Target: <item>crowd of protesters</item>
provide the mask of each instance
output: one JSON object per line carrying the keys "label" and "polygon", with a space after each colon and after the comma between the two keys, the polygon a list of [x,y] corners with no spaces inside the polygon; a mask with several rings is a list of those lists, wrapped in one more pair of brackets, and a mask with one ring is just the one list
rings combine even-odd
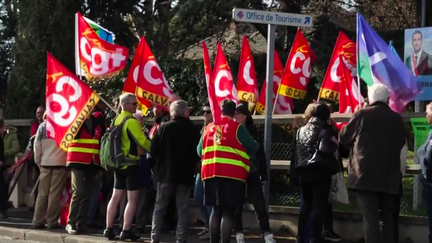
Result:
{"label": "crowd of protesters", "polygon": [[[250,198],[255,210],[263,240],[267,243],[275,243],[271,229],[262,186],[268,179],[268,171],[262,137],[257,131],[247,105],[225,100],[220,103],[222,114],[214,123],[211,108],[207,103],[202,108],[204,125],[200,131],[189,118],[189,107],[187,102],[176,96],[169,98],[169,107],[155,106],[152,111],[155,118],[154,126],[147,130],[143,114],[137,111],[138,103],[135,95],[124,93],[117,100],[119,114],[108,123],[104,114],[105,106],[101,102],[84,123],[66,152],[60,149],[53,140],[46,136],[47,125],[43,107],[37,108],[36,119],[31,128],[33,157],[39,183],[34,209],[33,228],[38,229],[60,229],[59,220],[61,208],[60,197],[70,172],[72,195],[66,229],[69,234],[84,234],[94,229],[105,229],[103,235],[109,240],[115,239],[136,241],[145,230],[147,223],[151,223],[151,243],[158,243],[162,240],[161,231],[175,231],[177,242],[187,242],[189,225],[189,201],[192,194],[201,212],[205,227],[198,235],[200,240],[209,240],[213,243],[229,243],[233,232],[238,243],[244,243],[242,212],[246,197]],[[323,102],[312,102],[305,111],[306,124],[297,130],[293,141],[294,151],[291,157],[290,180],[292,185],[300,189],[302,203],[298,223],[297,243],[336,242],[342,240],[333,229],[333,208],[329,198],[333,175],[343,171],[342,158],[349,158],[347,187],[356,194],[363,217],[364,243],[393,243],[398,241],[398,221],[407,146],[410,140],[402,118],[388,107],[389,91],[384,85],[374,84],[368,91],[369,104],[357,110],[347,125],[339,131],[330,117],[332,112],[330,105]],[[9,184],[3,179],[6,170],[13,165],[20,148],[15,128],[8,126],[0,118],[0,217],[7,217]],[[121,149],[126,158],[124,164],[113,172],[106,172],[101,168],[100,153],[101,139],[109,126],[121,126]],[[431,162],[432,132],[417,152],[422,171],[421,179],[429,220],[432,220],[432,172],[429,168]],[[100,205],[100,194],[108,201],[105,225],[97,225],[96,220]],[[432,125],[432,103],[427,106],[427,120]],[[120,223],[121,232],[116,232],[114,226],[116,222]],[[432,228],[429,238],[432,243]]]}

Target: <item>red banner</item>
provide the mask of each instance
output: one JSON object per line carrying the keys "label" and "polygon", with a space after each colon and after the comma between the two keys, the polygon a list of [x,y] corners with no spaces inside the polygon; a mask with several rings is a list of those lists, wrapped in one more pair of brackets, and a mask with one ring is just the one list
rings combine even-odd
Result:
{"label": "red banner", "polygon": [[216,97],[214,89],[214,83],[212,79],[211,80],[212,76],[211,64],[209,55],[207,47],[205,43],[206,42],[202,42],[203,50],[203,55],[204,69],[206,80],[207,91],[208,95],[208,99],[211,109],[213,117],[214,122],[218,122],[220,120],[221,116],[221,109]]}
{"label": "red banner", "polygon": [[[353,113],[358,105],[362,106],[364,103],[364,98],[360,95],[359,97],[359,90],[356,82],[353,75],[351,74],[351,70],[345,65],[339,65],[339,70],[341,74],[340,79],[340,90],[339,109],[339,113]],[[346,123],[339,122],[335,124],[340,130]],[[346,61],[342,55],[338,56],[342,61]]]}
{"label": "red banner", "polygon": [[215,94],[218,104],[225,99],[229,99],[238,102],[237,91],[233,79],[231,71],[222,49],[220,43],[218,43],[214,71],[212,79],[214,83]]}
{"label": "red banner", "polygon": [[140,38],[143,43],[143,48],[140,59],[139,68],[133,72],[133,76],[137,81],[137,93],[138,99],[144,99],[154,104],[165,106],[168,107],[168,100],[173,94],[168,82],[163,73],[157,62],[144,37]]}
{"label": "red banner", "polygon": [[[136,94],[137,88],[137,84],[138,80],[137,79],[141,57],[144,49],[144,40],[140,39],[138,46],[137,46],[133,60],[129,70],[128,75],[124,83],[123,90],[123,92],[131,93]],[[142,111],[144,117],[148,110],[152,105],[149,101],[142,98],[137,95],[137,99]]]}
{"label": "red banner", "polygon": [[252,104],[253,107],[257,102],[257,97],[258,93],[257,80],[254,61],[249,43],[247,38],[244,34],[243,38],[239,69],[237,83],[238,97],[240,101],[244,101]]}
{"label": "red banner", "polygon": [[[274,52],[274,61],[273,84],[273,104],[276,105],[275,110],[275,114],[290,114],[293,108],[293,103],[291,98],[283,96],[278,96],[278,102],[275,104],[275,100],[282,76],[283,70],[283,65],[276,50]],[[256,111],[261,114],[264,114],[265,110],[266,96],[266,80],[262,86],[260,94],[256,107]]]}
{"label": "red banner", "polygon": [[339,56],[343,56],[345,60],[345,64],[351,71],[351,75],[356,76],[356,44],[349,39],[342,31],[340,31],[327,70],[320,91],[319,98],[327,99],[335,101],[339,101],[339,93],[342,73],[339,67],[342,63]]}
{"label": "red banner", "polygon": [[311,71],[311,62],[313,62],[315,58],[315,54],[309,47],[309,45],[306,39],[298,28],[296,36],[289,56],[286,63],[283,76],[280,85],[279,94],[284,96],[289,97],[296,99],[304,99],[307,92],[307,88]]}
{"label": "red banner", "polygon": [[99,38],[99,37],[78,11],[77,16],[77,42],[79,49],[79,59],[81,68],[85,71],[86,77],[88,80],[92,80],[110,77],[117,74],[125,68],[128,55],[128,49],[124,47],[110,43]]}
{"label": "red banner", "polygon": [[60,63],[60,62],[47,51],[47,71],[46,94],[47,136],[54,139],[61,149],[66,151],[69,145],[75,137],[80,128],[84,122],[91,113],[93,109],[99,101],[99,96],[86,84],[80,80],[70,71]]}

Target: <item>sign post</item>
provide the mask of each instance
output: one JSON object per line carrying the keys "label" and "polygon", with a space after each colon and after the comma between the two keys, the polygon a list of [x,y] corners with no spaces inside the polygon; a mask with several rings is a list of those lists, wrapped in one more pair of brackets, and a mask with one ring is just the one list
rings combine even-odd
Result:
{"label": "sign post", "polygon": [[[234,8],[233,11],[233,20],[240,22],[266,24],[268,25],[267,48],[266,83],[267,87],[266,92],[265,125],[264,136],[265,151],[268,171],[267,171],[269,180],[270,178],[270,162],[271,158],[272,130],[271,128],[272,124],[273,100],[273,82],[274,60],[275,33],[276,25],[292,26],[299,27],[312,27],[312,17],[308,15],[288,13],[263,11],[258,10]],[[270,197],[269,188],[270,184],[267,182],[264,189],[267,206],[269,206],[269,195]]]}

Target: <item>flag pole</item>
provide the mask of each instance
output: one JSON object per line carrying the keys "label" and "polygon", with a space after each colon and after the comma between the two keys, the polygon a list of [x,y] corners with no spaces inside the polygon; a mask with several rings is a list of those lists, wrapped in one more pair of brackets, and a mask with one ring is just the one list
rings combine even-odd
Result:
{"label": "flag pole", "polygon": [[76,75],[79,75],[80,73],[80,69],[81,69],[80,65],[79,52],[79,32],[78,27],[79,29],[78,18],[78,13],[75,13],[75,65],[76,69],[75,71]]}
{"label": "flag pole", "polygon": [[[358,37],[359,30],[358,32],[359,24],[359,12],[357,12],[356,21],[356,29],[357,27],[356,36],[356,51],[357,71],[357,77],[358,95],[359,100],[361,96],[360,76],[359,73],[359,35]],[[361,108],[360,101],[358,104],[358,108]]]}

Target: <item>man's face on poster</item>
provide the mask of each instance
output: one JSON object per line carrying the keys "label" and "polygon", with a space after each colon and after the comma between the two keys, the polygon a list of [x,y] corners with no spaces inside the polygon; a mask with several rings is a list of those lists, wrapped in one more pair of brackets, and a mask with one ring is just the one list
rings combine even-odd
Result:
{"label": "man's face on poster", "polygon": [[416,53],[420,51],[422,47],[422,34],[420,33],[415,33],[414,35],[413,33],[412,40],[413,48],[415,53]]}

